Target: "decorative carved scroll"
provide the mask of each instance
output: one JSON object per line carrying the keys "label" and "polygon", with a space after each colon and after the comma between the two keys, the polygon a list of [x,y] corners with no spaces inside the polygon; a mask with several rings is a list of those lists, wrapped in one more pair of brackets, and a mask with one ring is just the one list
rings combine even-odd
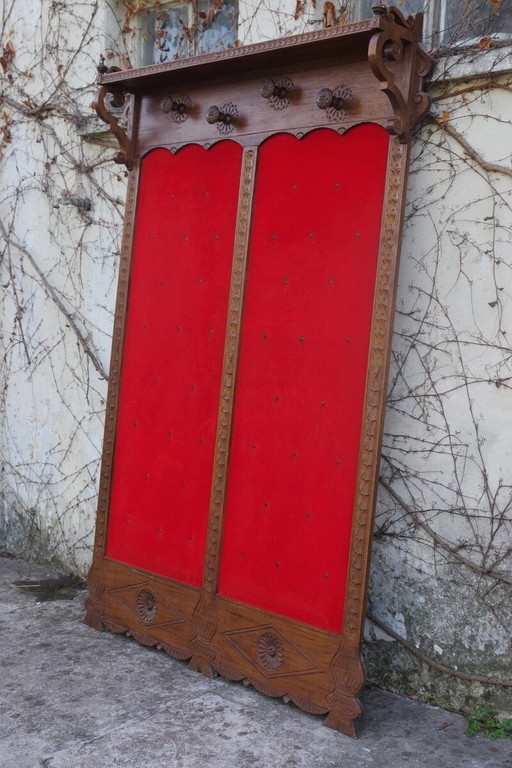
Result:
{"label": "decorative carved scroll", "polygon": [[[431,69],[431,61],[427,54],[419,47],[418,42],[421,38],[423,19],[422,13],[406,19],[396,7],[374,6],[374,13],[381,16],[381,30],[372,36],[369,46],[369,62],[373,72],[381,83],[379,87],[389,98],[395,117],[387,123],[387,127],[391,134],[397,135],[403,144],[410,139],[413,128],[429,109],[430,103],[428,95],[421,90],[423,79]],[[396,62],[404,63],[399,72],[392,64]],[[404,66],[408,75],[404,79]]]}
{"label": "decorative carved scroll", "polygon": [[123,126],[123,122],[120,114],[120,110],[128,106],[130,97],[129,94],[118,88],[108,85],[100,87],[94,103],[94,107],[98,115],[110,128],[118,140],[122,149],[114,155],[114,162],[125,165],[130,170],[133,166],[133,154],[132,143]]}

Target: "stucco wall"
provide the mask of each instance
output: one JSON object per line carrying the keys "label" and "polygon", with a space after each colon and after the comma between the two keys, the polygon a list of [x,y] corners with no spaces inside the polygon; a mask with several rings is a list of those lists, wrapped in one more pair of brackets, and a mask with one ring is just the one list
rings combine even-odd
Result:
{"label": "stucco wall", "polygon": [[[470,706],[483,695],[510,712],[510,688],[459,679],[420,662],[411,650],[455,671],[480,677],[512,678],[511,645],[511,403],[511,178],[510,163],[512,95],[505,66],[490,85],[488,76],[460,80],[460,63],[432,86],[434,118],[426,123],[414,141],[401,265],[369,603],[374,622],[368,621],[365,655],[370,677],[392,688],[456,708]],[[113,151],[93,141],[107,141],[90,109],[95,68],[100,52],[107,50],[137,58],[138,40],[127,30],[124,3],[45,3],[16,0],[3,13],[4,81],[0,124],[1,348],[0,454],[1,458],[0,547],[84,574],[90,562],[110,346],[126,173],[108,160]],[[313,9],[295,19],[295,0],[274,4],[250,0],[240,3],[240,39],[246,43],[312,29]],[[478,72],[478,53],[467,72]],[[70,203],[90,199],[91,208]]]}
{"label": "stucco wall", "polygon": [[[512,99],[505,74],[491,91],[479,87],[481,79],[432,85],[434,119],[422,128],[414,143],[400,272],[379,497],[370,592],[370,611],[417,650],[437,662],[460,672],[503,679],[512,678],[510,627],[512,617],[510,540],[511,528],[511,478],[510,471],[512,403],[510,387],[511,277],[510,230],[511,223],[510,114]],[[436,675],[369,621],[365,655],[369,673],[394,688],[467,707],[480,696],[512,710],[510,689],[468,683],[445,674]],[[477,154],[469,158],[469,145]]]}

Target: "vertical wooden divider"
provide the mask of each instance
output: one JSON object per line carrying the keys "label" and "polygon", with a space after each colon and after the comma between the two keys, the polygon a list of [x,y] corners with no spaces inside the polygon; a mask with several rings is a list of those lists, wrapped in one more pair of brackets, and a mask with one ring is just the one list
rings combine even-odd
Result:
{"label": "vertical wooden divider", "polygon": [[238,357],[239,352],[251,215],[257,160],[257,147],[246,147],[243,154],[229,302],[223,365],[222,382],[219,401],[215,457],[213,469],[203,582],[200,598],[193,615],[193,619],[196,635],[191,644],[192,656],[188,667],[209,677],[214,677],[213,661],[216,655],[212,643],[217,627],[215,615],[215,596],[217,589],[222,539],[222,529],[229,461],[229,453]]}

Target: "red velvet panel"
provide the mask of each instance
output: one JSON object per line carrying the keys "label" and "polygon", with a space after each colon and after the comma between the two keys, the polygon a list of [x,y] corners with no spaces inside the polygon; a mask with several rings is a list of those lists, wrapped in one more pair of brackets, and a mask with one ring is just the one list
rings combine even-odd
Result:
{"label": "red velvet panel", "polygon": [[235,142],[221,142],[208,151],[192,144],[174,155],[163,149],[154,150],[142,163],[121,382],[107,546],[107,556],[193,585],[201,585],[206,536],[220,387],[242,151]]}
{"label": "red velvet panel", "polygon": [[219,589],[222,595],[334,632],[341,631],[358,457],[389,140],[384,128],[365,124],[342,136],[329,129],[317,130],[300,141],[289,135],[277,135],[262,145],[259,158],[242,335]]}

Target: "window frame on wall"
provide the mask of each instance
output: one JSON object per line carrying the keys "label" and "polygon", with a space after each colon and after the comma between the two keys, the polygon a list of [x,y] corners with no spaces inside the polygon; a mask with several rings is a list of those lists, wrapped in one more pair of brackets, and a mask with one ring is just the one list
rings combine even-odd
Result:
{"label": "window frame on wall", "polygon": [[434,0],[439,7],[439,14],[438,31],[434,33],[434,42],[443,45],[470,45],[488,37],[492,42],[512,41],[512,0],[460,0],[456,2],[468,12],[465,19],[463,11],[458,18],[450,18],[450,10],[453,14],[454,0]]}
{"label": "window frame on wall", "polygon": [[[390,1],[380,0],[385,4],[395,4],[405,16],[419,12],[424,13],[424,41],[428,47],[463,46],[478,43],[483,38],[489,37],[491,42],[512,41],[512,0],[416,0]],[[372,6],[378,4],[377,0],[333,0],[336,19],[350,22],[372,17]],[[323,0],[316,0],[312,13],[311,23],[319,25],[322,23],[324,4]],[[461,13],[458,19],[453,17],[453,5],[460,5]],[[463,15],[464,9],[467,13],[465,20]],[[505,30],[500,30],[500,26],[504,26]],[[479,10],[483,12],[477,16]]]}
{"label": "window frame on wall", "polygon": [[172,60],[233,47],[237,44],[238,28],[238,0],[151,0],[137,10],[133,17],[135,34],[140,42],[136,52],[137,65],[157,64]]}

